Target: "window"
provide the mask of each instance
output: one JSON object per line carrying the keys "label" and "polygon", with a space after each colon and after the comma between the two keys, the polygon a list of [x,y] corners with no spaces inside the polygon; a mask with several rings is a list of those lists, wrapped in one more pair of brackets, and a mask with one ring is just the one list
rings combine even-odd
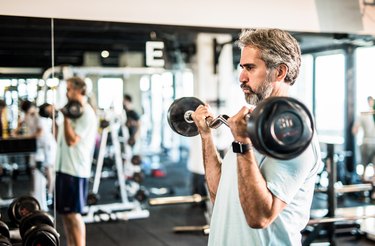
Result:
{"label": "window", "polygon": [[335,54],[331,55],[318,56],[316,59],[316,69],[315,73],[316,81],[316,102],[315,115],[316,127],[319,135],[326,137],[338,137],[343,140],[344,134],[344,111],[345,103],[344,105],[345,91],[345,58],[343,54]]}
{"label": "window", "polygon": [[369,47],[365,48],[360,48],[356,49],[356,81],[357,86],[356,89],[356,111],[357,115],[363,111],[368,111],[367,96],[371,96],[375,97],[375,81],[373,81],[373,75],[375,51],[375,47]]}
{"label": "window", "polygon": [[108,109],[113,107],[113,108],[115,112],[120,114],[122,111],[123,86],[123,80],[120,78],[102,78],[98,80],[98,104],[99,108],[104,109]]}
{"label": "window", "polygon": [[303,55],[302,58],[302,62],[299,75],[294,85],[292,86],[291,87],[290,92],[290,96],[291,96],[299,100],[305,104],[312,111],[313,95],[313,56],[311,55]]}

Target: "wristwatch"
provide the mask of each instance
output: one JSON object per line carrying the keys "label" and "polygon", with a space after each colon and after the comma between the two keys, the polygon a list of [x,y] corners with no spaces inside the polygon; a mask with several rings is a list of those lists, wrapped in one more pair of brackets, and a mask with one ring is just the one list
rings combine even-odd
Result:
{"label": "wristwatch", "polygon": [[236,141],[233,141],[232,144],[232,148],[234,153],[238,153],[243,154],[250,150],[251,150],[251,144],[244,144],[240,142]]}

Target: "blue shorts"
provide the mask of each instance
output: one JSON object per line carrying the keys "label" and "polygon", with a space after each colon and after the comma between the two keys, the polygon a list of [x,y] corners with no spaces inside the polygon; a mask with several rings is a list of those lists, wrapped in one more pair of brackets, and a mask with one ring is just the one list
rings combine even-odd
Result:
{"label": "blue shorts", "polygon": [[86,206],[87,197],[88,193],[88,178],[82,178],[69,175],[61,172],[56,172],[56,208],[57,212],[61,214],[74,213],[78,213],[82,214],[85,206]]}

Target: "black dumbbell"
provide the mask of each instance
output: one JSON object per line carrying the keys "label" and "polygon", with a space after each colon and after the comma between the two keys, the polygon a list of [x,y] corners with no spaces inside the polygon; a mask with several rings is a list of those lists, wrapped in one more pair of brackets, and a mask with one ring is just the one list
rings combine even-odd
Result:
{"label": "black dumbbell", "polygon": [[[285,160],[294,158],[304,151],[309,145],[312,139],[314,131],[314,125],[313,118],[310,112],[302,102],[290,97],[269,97],[258,104],[254,110],[249,116],[247,122],[247,132],[255,148],[262,154],[275,158]],[[194,97],[184,97],[174,101],[169,108],[168,113],[168,122],[173,131],[187,137],[199,135],[198,129],[191,117],[191,115],[199,105],[205,105],[202,101]],[[208,126],[212,128],[217,128],[223,124],[228,125],[227,121],[229,116],[225,115],[221,115],[214,119],[208,117],[207,122]]]}
{"label": "black dumbbell", "polygon": [[110,122],[108,120],[102,119],[99,124],[100,128],[104,129],[105,128],[109,126],[110,124]]}
{"label": "black dumbbell", "polygon": [[143,182],[145,177],[144,173],[141,171],[136,171],[138,172],[134,172],[132,178],[135,182],[139,184]]}
{"label": "black dumbbell", "polygon": [[[52,119],[53,117],[57,118],[58,114],[57,110],[54,109],[52,104],[47,103],[45,103],[39,106],[39,115],[42,117],[46,118],[50,118]],[[54,117],[53,115],[54,113]]]}
{"label": "black dumbbell", "polygon": [[87,205],[92,206],[92,205],[96,205],[100,199],[100,195],[96,193],[90,192],[87,197]]}
{"label": "black dumbbell", "polygon": [[142,163],[142,159],[141,159],[140,155],[133,155],[131,159],[131,163],[134,165],[140,165]]}
{"label": "black dumbbell", "polygon": [[14,199],[8,208],[8,215],[9,219],[14,225],[18,227],[22,218],[32,213],[32,212],[40,210],[41,208],[39,203],[38,200],[33,197],[29,196],[21,196],[21,197]]}
{"label": "black dumbbell", "polygon": [[10,235],[8,226],[2,221],[0,221],[0,246],[11,246],[12,244],[10,240]]}
{"label": "black dumbbell", "polygon": [[23,218],[20,223],[19,230],[24,246],[33,246],[37,245],[50,246],[56,246],[60,245],[59,235],[55,229],[53,219],[48,213],[41,211],[35,211]]}
{"label": "black dumbbell", "polygon": [[76,119],[80,117],[83,113],[83,107],[81,103],[77,101],[71,100],[61,109],[61,111],[63,114],[65,116],[71,119]]}
{"label": "black dumbbell", "polygon": [[134,197],[137,201],[141,202],[141,203],[146,201],[148,199],[149,195],[149,192],[143,187],[141,185],[139,189],[138,189],[134,195]]}

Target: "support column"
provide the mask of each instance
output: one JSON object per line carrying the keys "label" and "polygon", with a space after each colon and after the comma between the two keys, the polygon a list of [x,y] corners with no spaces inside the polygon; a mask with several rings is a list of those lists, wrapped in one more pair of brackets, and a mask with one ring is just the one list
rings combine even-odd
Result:
{"label": "support column", "polygon": [[351,151],[351,155],[347,155],[345,159],[346,173],[348,173],[345,177],[351,177],[350,173],[355,173],[356,171],[355,154],[356,147],[355,138],[353,135],[351,130],[355,119],[356,87],[355,76],[354,51],[353,47],[350,45],[345,48],[346,56],[345,67],[346,65],[346,70],[345,78],[346,76],[345,91],[346,97],[345,118],[347,119],[345,122],[345,149],[349,154]]}

